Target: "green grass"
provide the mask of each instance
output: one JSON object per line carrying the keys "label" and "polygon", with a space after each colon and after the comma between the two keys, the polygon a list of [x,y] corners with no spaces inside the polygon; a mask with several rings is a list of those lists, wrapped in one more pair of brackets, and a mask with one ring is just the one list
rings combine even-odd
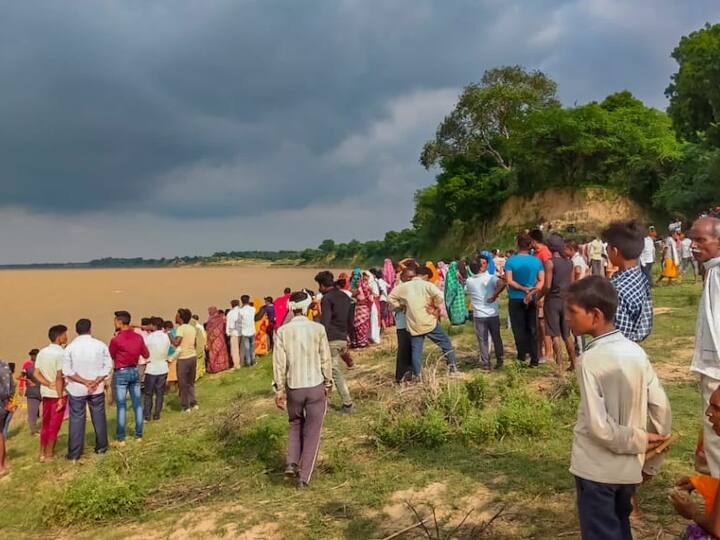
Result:
{"label": "green grass", "polygon": [[[169,398],[161,421],[148,423],[144,441],[97,456],[92,453],[93,435],[88,423],[87,448],[81,463],[73,466],[62,459],[68,441],[65,424],[58,443],[58,460],[45,464],[37,463],[37,440],[30,437],[22,420],[14,422],[8,443],[12,477],[3,481],[2,528],[7,537],[32,537],[59,534],[81,538],[142,536],[142,531],[194,530],[193,537],[228,537],[253,527],[270,527],[269,538],[381,538],[404,527],[414,518],[407,508],[401,520],[389,510],[401,489],[420,492],[436,482],[443,485],[442,495],[417,500],[415,508],[425,516],[431,503],[457,521],[473,506],[491,511],[505,504],[505,512],[484,535],[491,538],[556,538],[560,533],[572,538],[577,528],[574,506],[574,482],[567,470],[577,396],[572,382],[560,383],[553,378],[550,365],[531,372],[508,371],[447,381],[442,373],[434,383],[401,391],[391,385],[395,351],[387,344],[358,357],[359,368],[350,373],[351,390],[357,398],[357,414],[341,416],[337,395],[326,419],[318,465],[310,491],[297,492],[283,482],[282,473],[287,424],[285,414],[274,408],[270,389],[271,367],[267,357],[257,367],[203,378],[196,387],[201,410],[181,416],[176,395]],[[648,536],[654,538],[660,528],[677,530],[682,524],[667,503],[667,491],[676,477],[691,472],[700,416],[698,392],[687,372],[700,285],[681,285],[655,289],[655,306],[673,310],[655,317],[655,331],[645,345],[660,375],[679,365],[679,376],[663,380],[673,406],[675,430],[684,436],[668,454],[663,472],[638,492]],[[477,355],[470,326],[453,332],[461,364]],[[512,337],[504,328],[507,357],[512,356]],[[110,432],[114,430],[115,408],[108,409]],[[421,529],[400,538],[422,538]],[[431,360],[438,355],[432,346],[426,347]]]}

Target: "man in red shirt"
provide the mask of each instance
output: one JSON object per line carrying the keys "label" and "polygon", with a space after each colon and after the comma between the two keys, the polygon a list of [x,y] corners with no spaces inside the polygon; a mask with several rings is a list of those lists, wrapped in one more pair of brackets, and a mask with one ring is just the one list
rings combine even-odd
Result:
{"label": "man in red shirt", "polygon": [[[553,357],[552,339],[546,334],[544,320],[544,297],[537,301],[538,325],[538,350],[541,358],[546,360]],[[543,232],[538,229],[530,231],[529,235],[532,240],[532,248],[535,256],[543,263],[544,271],[548,276],[548,262],[552,258],[552,254],[548,247],[543,242]]]}
{"label": "man in red shirt", "polygon": [[125,446],[126,426],[126,393],[130,392],[135,422],[135,439],[141,442],[143,434],[143,412],[141,398],[140,378],[138,368],[138,363],[141,356],[145,359],[149,358],[149,352],[142,337],[130,326],[131,316],[127,311],[116,311],[115,316],[115,322],[116,334],[108,346],[114,367],[113,380],[117,410],[116,446]]}

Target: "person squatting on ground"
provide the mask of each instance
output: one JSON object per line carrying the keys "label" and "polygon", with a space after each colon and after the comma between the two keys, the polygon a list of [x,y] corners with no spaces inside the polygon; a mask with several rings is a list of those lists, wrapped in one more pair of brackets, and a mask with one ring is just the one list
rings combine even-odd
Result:
{"label": "person squatting on ground", "polygon": [[319,449],[321,431],[327,408],[327,401],[333,386],[332,357],[325,327],[308,319],[306,315],[311,302],[310,296],[304,292],[294,292],[289,299],[288,306],[294,317],[277,331],[273,361],[273,383],[276,407],[287,410],[289,422],[288,446],[285,475],[289,478],[297,479],[297,488],[306,488],[310,482]]}

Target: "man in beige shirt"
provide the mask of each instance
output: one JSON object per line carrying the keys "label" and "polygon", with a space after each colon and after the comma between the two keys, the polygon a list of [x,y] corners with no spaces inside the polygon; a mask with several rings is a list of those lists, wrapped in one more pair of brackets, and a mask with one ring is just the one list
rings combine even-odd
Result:
{"label": "man in beige shirt", "polygon": [[287,408],[289,420],[289,437],[285,477],[297,480],[297,488],[307,488],[312,474],[319,449],[320,436],[327,405],[327,400],[333,385],[331,351],[324,326],[307,318],[307,312],[312,300],[306,292],[294,292],[287,303],[294,318],[278,329],[273,354],[273,374],[276,406],[281,409]]}
{"label": "man in beige shirt", "polygon": [[440,324],[439,316],[444,300],[442,292],[432,283],[416,275],[414,268],[407,268],[402,272],[407,280],[396,286],[389,295],[388,301],[393,310],[404,311],[406,318],[406,326],[411,338],[411,362],[414,377],[420,377],[422,370],[422,359],[425,336],[441,348],[451,374],[457,372],[455,353],[452,343]]}
{"label": "man in beige shirt", "polygon": [[580,398],[572,448],[570,472],[575,476],[578,512],[582,537],[596,539],[632,539],[629,518],[632,508],[631,498],[637,486],[658,473],[663,457],[653,451],[669,438],[672,418],[669,401],[643,349],[614,328],[614,319],[619,297],[610,281],[600,276],[590,276],[572,284],[567,290],[566,311],[571,328],[576,335],[590,334],[593,338],[578,361],[576,369]]}

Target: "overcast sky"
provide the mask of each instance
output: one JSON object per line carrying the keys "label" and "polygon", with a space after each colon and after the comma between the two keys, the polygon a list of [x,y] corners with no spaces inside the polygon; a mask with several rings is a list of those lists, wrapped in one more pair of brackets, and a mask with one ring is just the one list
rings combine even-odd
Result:
{"label": "overcast sky", "polygon": [[467,83],[479,80],[485,69],[504,64],[519,64],[543,70],[558,82],[561,100],[568,105],[597,99],[626,88],[650,105],[665,108],[664,90],[676,66],[669,55],[681,36],[720,18],[718,0],[450,0],[207,0],[71,0],[57,2],[0,0],[0,263],[77,261],[106,256],[172,256],[230,250],[316,247],[325,237],[342,241],[381,238],[386,230],[407,227],[412,216],[414,191],[432,182],[433,176],[418,164],[419,151]]}

